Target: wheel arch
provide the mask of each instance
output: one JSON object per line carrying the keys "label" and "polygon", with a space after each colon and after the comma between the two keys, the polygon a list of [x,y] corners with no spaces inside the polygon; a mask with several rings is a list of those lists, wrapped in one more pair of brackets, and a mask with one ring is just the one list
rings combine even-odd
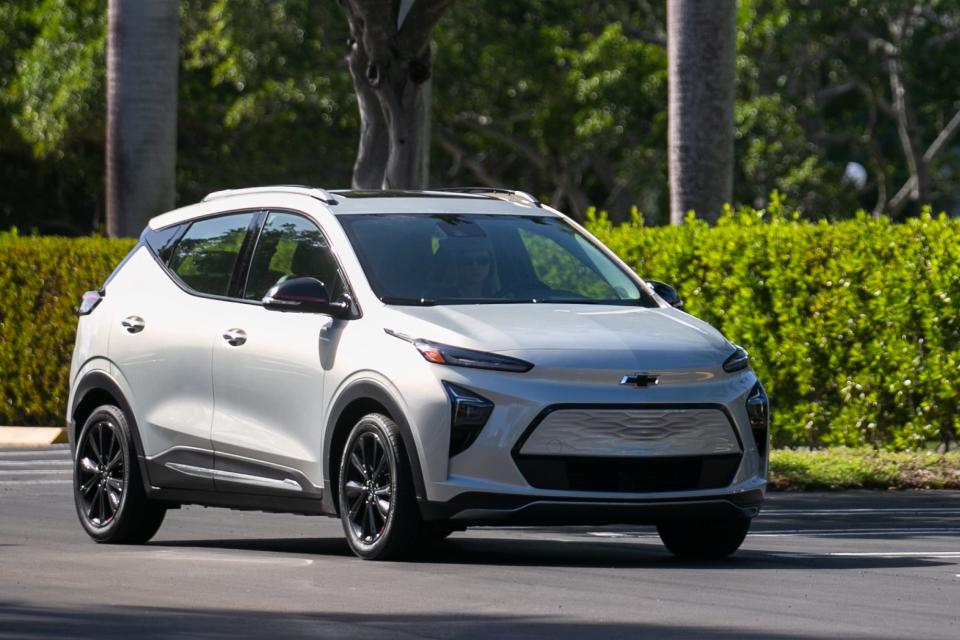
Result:
{"label": "wheel arch", "polygon": [[396,423],[399,429],[410,468],[416,497],[418,502],[426,501],[425,485],[417,447],[409,422],[399,404],[383,386],[371,380],[362,380],[354,383],[339,395],[331,408],[324,439],[324,486],[328,488],[332,507],[339,514],[337,482],[339,481],[339,458],[351,428],[361,418],[369,413],[377,412],[384,413]]}
{"label": "wheel arch", "polygon": [[145,479],[145,490],[150,491],[149,476],[138,426],[131,406],[115,379],[104,371],[94,370],[84,375],[77,385],[69,415],[68,434],[72,446],[75,450],[80,431],[87,419],[96,408],[104,404],[110,404],[118,407],[125,415],[141,473],[141,477]]}

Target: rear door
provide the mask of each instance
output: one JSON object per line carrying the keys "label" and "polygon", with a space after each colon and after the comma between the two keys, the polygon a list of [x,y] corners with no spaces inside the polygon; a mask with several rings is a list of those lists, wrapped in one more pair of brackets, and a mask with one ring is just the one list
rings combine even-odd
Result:
{"label": "rear door", "polygon": [[302,496],[318,493],[322,482],[322,402],[325,371],[330,368],[343,322],[317,313],[281,312],[264,308],[259,301],[274,284],[285,278],[311,276],[323,281],[334,300],[344,289],[336,263],[323,233],[312,220],[295,212],[270,211],[254,248],[242,296],[244,301],[233,304],[220,319],[220,336],[213,348],[213,381],[215,404],[212,441],[216,452],[216,481],[218,490],[234,492]]}
{"label": "rear door", "polygon": [[257,213],[245,212],[197,220],[169,233],[159,234],[166,246],[143,247],[116,277],[109,293],[117,297],[110,338],[110,356],[129,387],[148,462],[152,484],[170,488],[213,489],[211,428],[213,419],[212,350],[227,302],[233,276],[244,241]]}

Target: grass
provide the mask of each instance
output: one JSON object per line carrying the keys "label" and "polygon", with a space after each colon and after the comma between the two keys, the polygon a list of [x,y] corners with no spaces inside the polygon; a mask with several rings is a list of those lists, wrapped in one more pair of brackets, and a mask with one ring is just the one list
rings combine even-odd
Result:
{"label": "grass", "polygon": [[855,489],[960,489],[960,451],[937,453],[924,451],[896,452],[867,448],[853,448],[839,447],[820,450],[775,450],[771,452],[770,469],[770,485],[772,489],[789,491]]}

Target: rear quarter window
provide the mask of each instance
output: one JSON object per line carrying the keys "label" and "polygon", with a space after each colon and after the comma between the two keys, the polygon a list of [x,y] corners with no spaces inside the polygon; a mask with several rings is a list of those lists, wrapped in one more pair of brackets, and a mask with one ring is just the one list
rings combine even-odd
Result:
{"label": "rear quarter window", "polygon": [[227,296],[234,269],[250,224],[253,218],[254,213],[244,213],[222,216],[198,221],[193,223],[173,249],[167,266],[188,287],[198,292],[212,295]]}

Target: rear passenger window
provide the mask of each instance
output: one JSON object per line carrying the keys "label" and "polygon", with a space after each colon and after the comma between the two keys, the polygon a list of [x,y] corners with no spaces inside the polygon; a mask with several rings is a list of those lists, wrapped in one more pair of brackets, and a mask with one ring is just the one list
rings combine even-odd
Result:
{"label": "rear passenger window", "polygon": [[268,217],[261,233],[254,252],[245,289],[244,298],[252,300],[260,300],[272,286],[285,279],[308,276],[323,281],[332,300],[338,299],[344,290],[336,262],[322,233],[314,223],[298,215],[280,212],[271,212]]}
{"label": "rear passenger window", "polygon": [[212,218],[193,223],[173,250],[168,266],[186,285],[197,292],[222,296],[227,296],[231,277],[249,225],[254,216],[253,212]]}

